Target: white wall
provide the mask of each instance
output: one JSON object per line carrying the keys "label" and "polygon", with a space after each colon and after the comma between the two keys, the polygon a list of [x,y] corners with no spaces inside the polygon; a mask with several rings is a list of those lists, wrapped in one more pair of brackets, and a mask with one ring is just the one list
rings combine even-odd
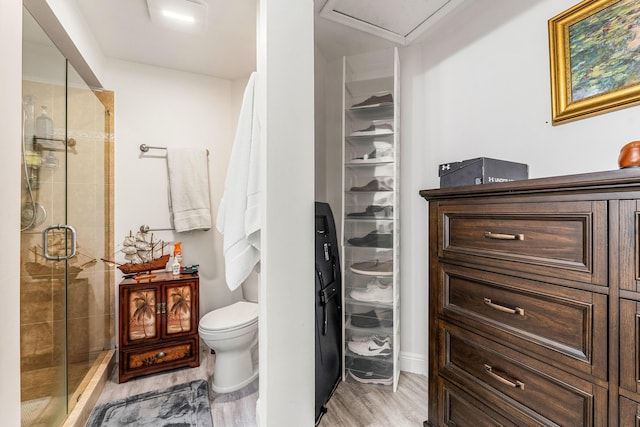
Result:
{"label": "white wall", "polygon": [[0,340],[3,344],[3,350],[0,354],[0,370],[2,377],[0,384],[0,409],[3,425],[12,426],[20,426],[20,338],[19,334],[20,304],[20,261],[19,256],[20,234],[20,203],[21,174],[20,170],[21,112],[21,76],[22,5],[20,1],[0,1],[0,55],[3,65],[0,70],[0,145],[5,162],[0,170],[0,180],[3,184],[0,193],[2,204],[2,221],[0,221],[0,238],[3,242],[0,254],[3,264],[3,279],[0,285],[3,301],[3,308],[0,312],[0,322],[3,326],[0,333]]}
{"label": "white wall", "polygon": [[[425,109],[414,116],[412,120],[424,119],[424,125],[420,131],[420,140],[429,147],[429,155],[422,180],[423,185],[437,185],[435,164],[481,156],[511,160],[530,164],[530,177],[538,177],[616,169],[619,150],[625,143],[638,138],[637,119],[640,109],[634,107],[557,126],[551,126],[549,60],[547,20],[576,3],[572,0],[546,0],[537,3],[509,21],[495,28],[491,28],[490,16],[481,13],[487,7],[484,1],[472,2],[462,18],[473,25],[469,32],[478,34],[479,38],[456,37],[443,33],[423,45],[423,62],[412,77],[414,81],[421,81],[424,85]],[[493,0],[496,7],[510,2]]]}
{"label": "white wall", "polygon": [[302,427],[314,425],[314,222],[314,136],[313,73],[314,69],[313,34],[313,2],[308,0],[259,0],[258,58],[260,119],[264,194],[262,198],[262,278],[259,334],[260,344],[260,420],[263,427]]}
{"label": "white wall", "polygon": [[327,62],[319,48],[314,48],[314,112],[315,118],[314,122],[315,132],[314,150],[315,168],[315,201],[328,202],[327,197],[327,181],[326,177],[328,170],[326,161],[327,153],[327,145],[325,144],[326,134],[326,115],[325,103]]}
{"label": "white wall", "polygon": [[[212,218],[214,224],[223,190],[242,94],[247,80],[232,81],[118,60],[109,60],[105,71],[104,86],[115,93],[115,223],[116,245],[129,230],[135,232],[143,223],[153,228],[170,228],[168,204],[168,182],[165,150],[151,150],[143,156],[139,149],[140,144],[167,147],[196,147],[209,149],[209,163]],[[226,285],[224,277],[224,262],[222,248],[222,237],[214,228],[210,230],[179,233],[172,231],[154,231],[155,237],[171,242],[182,241],[183,259],[185,264],[200,264],[200,315],[241,298],[239,291],[232,294]]]}
{"label": "white wall", "polygon": [[400,366],[402,370],[426,375],[428,343],[427,339],[428,321],[428,312],[426,308],[428,299],[427,279],[428,275],[427,238],[427,217],[426,204],[422,199],[417,197],[419,184],[422,174],[429,171],[425,164],[430,155],[419,132],[424,123],[424,115],[425,101],[420,80],[413,79],[412,71],[421,65],[421,49],[418,45],[400,50],[401,134],[400,150],[401,158],[400,164],[401,184],[400,190],[401,270],[400,278],[401,286],[401,341]]}
{"label": "white wall", "polygon": [[342,221],[338,220],[343,216],[342,207],[342,164],[343,160],[342,153],[342,105],[343,89],[342,85],[343,73],[343,60],[342,58],[326,62],[325,94],[325,121],[326,155],[325,160],[326,170],[325,174],[326,182],[327,202],[331,205],[336,222],[337,232],[341,236],[341,227]]}

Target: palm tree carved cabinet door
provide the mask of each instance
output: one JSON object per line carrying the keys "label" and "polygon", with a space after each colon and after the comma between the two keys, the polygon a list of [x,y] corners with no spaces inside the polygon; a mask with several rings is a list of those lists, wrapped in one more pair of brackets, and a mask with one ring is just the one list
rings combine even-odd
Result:
{"label": "palm tree carved cabinet door", "polygon": [[132,378],[186,366],[193,367],[199,366],[199,339],[197,331],[197,322],[199,318],[199,279],[197,274],[183,274],[176,276],[170,273],[161,272],[148,275],[146,279],[134,278],[124,279],[119,286],[119,329],[120,333],[119,344],[119,382],[125,382]]}

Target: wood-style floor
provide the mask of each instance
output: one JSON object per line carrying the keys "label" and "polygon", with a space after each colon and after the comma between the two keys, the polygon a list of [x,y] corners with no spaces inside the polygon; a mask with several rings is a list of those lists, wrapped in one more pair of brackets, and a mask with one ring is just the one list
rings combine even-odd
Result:
{"label": "wood-style floor", "polygon": [[418,427],[423,425],[423,421],[427,419],[427,380],[425,376],[403,372],[400,376],[398,388],[395,393],[389,388],[382,388],[374,385],[357,383],[349,381],[341,382],[327,405],[328,411],[321,420],[319,427]]}
{"label": "wood-style floor", "polygon": [[[427,381],[425,376],[413,374],[401,373],[399,384],[396,394],[388,388],[380,388],[374,385],[348,382],[340,383],[328,405],[328,411],[321,420],[319,427],[420,427],[426,418]],[[117,376],[117,366],[107,383],[97,403],[99,404],[142,393],[200,379],[210,379],[216,357],[210,354],[206,346],[202,345],[201,364],[199,368],[181,369],[131,380],[118,385]],[[211,392],[211,407],[214,427],[256,427],[255,407],[258,396],[257,388],[254,384],[237,393],[232,400],[229,395],[216,395]]]}

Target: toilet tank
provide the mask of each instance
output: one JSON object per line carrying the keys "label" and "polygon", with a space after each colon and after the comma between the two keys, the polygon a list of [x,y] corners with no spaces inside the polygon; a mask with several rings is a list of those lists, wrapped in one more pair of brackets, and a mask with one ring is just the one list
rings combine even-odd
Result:
{"label": "toilet tank", "polygon": [[241,286],[243,294],[243,299],[246,301],[258,303],[259,291],[260,274],[255,270],[259,269],[256,267],[242,284]]}

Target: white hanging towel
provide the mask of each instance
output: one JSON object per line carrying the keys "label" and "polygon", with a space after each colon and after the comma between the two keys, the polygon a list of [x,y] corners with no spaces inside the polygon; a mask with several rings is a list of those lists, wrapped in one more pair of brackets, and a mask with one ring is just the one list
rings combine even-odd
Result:
{"label": "white hanging towel", "polygon": [[250,77],[244,92],[239,118],[227,173],[224,192],[220,205],[216,222],[217,229],[224,237],[223,250],[225,259],[226,283],[231,290],[237,289],[248,276],[253,268],[260,260],[260,177],[259,163],[260,147],[259,141],[260,129],[257,112],[256,93],[257,78],[255,71]]}
{"label": "white hanging towel", "polygon": [[207,149],[187,148],[167,148],[167,156],[169,183],[169,206],[172,224],[177,232],[182,232],[201,229],[206,230],[210,229],[212,224],[211,217]]}

